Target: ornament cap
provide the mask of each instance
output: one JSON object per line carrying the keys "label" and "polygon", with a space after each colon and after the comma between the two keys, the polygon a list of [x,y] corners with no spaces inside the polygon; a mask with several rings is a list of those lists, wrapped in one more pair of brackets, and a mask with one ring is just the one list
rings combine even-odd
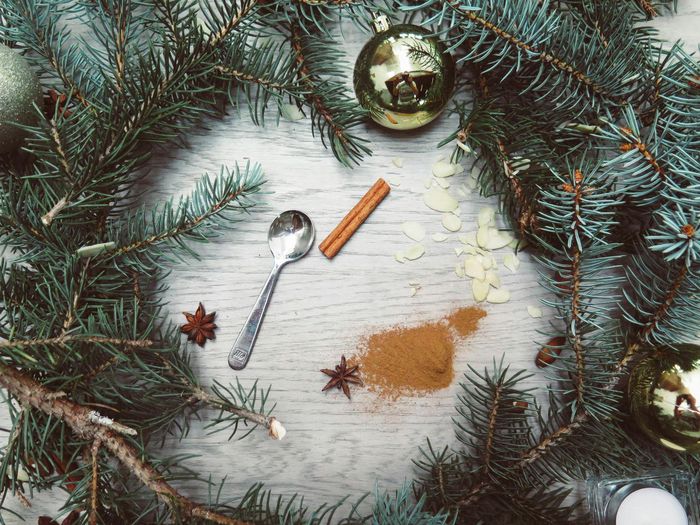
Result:
{"label": "ornament cap", "polygon": [[386,15],[380,14],[376,14],[372,21],[372,28],[375,34],[383,32],[387,30],[391,27],[391,23],[389,19]]}

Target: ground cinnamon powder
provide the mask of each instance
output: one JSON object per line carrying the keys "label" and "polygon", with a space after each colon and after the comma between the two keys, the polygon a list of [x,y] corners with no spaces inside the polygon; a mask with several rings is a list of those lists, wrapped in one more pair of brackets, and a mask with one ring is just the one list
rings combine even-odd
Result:
{"label": "ground cinnamon powder", "polygon": [[407,395],[419,395],[432,392],[448,387],[454,379],[454,358],[456,341],[473,333],[477,328],[480,319],[486,315],[485,311],[476,307],[466,307],[457,310],[438,321],[428,322],[412,327],[395,327],[367,336],[362,340],[358,354],[351,359],[353,364],[359,364],[362,378],[368,389],[377,393],[382,397],[392,399]]}

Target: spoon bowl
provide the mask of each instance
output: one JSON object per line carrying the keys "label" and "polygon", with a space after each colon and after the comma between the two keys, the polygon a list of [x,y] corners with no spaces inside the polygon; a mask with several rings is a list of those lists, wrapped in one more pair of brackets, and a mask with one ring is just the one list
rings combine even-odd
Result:
{"label": "spoon bowl", "polygon": [[290,210],[282,213],[271,223],[268,234],[268,240],[271,251],[277,264],[284,264],[298,260],[307,253],[313,244],[315,235],[315,230],[311,221],[307,215],[302,212],[294,210]]}
{"label": "spoon bowl", "polygon": [[245,367],[249,359],[270,298],[279,274],[283,266],[299,259],[306,255],[313,244],[315,236],[315,229],[309,217],[302,212],[295,210],[289,210],[282,213],[271,223],[268,233],[268,241],[270,249],[274,257],[274,266],[253,308],[235,342],[229,354],[228,359],[229,366],[237,371]]}

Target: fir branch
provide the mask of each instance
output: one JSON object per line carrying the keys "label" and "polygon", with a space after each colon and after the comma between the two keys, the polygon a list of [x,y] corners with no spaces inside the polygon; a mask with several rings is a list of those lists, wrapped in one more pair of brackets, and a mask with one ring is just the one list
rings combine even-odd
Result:
{"label": "fir branch", "polygon": [[98,461],[100,450],[102,443],[99,437],[96,437],[93,441],[90,450],[91,466],[92,464],[90,483],[90,500],[88,522],[89,525],[97,525],[99,516],[99,498],[98,494],[99,486],[99,466]]}
{"label": "fir branch", "polygon": [[22,403],[64,422],[71,430],[84,439],[93,440],[99,439],[103,446],[117,460],[140,480],[142,484],[154,492],[161,501],[186,518],[197,519],[222,525],[248,525],[244,522],[218,513],[205,506],[196,503],[181,494],[165,480],[161,476],[151,465],[144,460],[138,450],[128,441],[108,426],[95,423],[91,415],[93,411],[63,397],[57,397],[55,393],[26,375],[10,366],[0,363],[0,384]]}
{"label": "fir branch", "polygon": [[339,55],[333,51],[333,42],[318,35],[310,35],[305,33],[303,28],[297,23],[292,23],[290,29],[290,43],[295,55],[298,69],[299,81],[306,89],[306,99],[311,108],[314,127],[319,130],[324,145],[328,142],[334,154],[340,162],[349,167],[357,163],[365,155],[371,154],[370,149],[364,144],[368,142],[349,133],[349,129],[363,123],[366,112],[359,107],[356,101],[345,94],[345,88],[340,82],[323,76],[337,77],[341,75],[338,69]]}

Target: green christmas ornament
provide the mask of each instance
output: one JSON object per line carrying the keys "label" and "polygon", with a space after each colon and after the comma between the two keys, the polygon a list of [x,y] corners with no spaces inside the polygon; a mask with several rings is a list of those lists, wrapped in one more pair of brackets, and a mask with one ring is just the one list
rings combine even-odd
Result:
{"label": "green christmas ornament", "polygon": [[654,441],[667,448],[683,452],[700,452],[700,346],[686,344],[676,346],[672,349],[658,349],[651,355],[639,362],[631,372],[628,387],[629,407],[631,416],[640,429]]}
{"label": "green christmas ornament", "polygon": [[372,119],[386,128],[400,130],[416,129],[434,120],[445,107],[453,90],[455,79],[455,67],[453,58],[445,49],[444,45],[427,30],[418,26],[407,24],[391,26],[386,16],[378,16],[373,23],[375,34],[364,46],[357,59],[354,71],[354,88],[360,104],[369,111]]}
{"label": "green christmas ornament", "polygon": [[25,59],[12,49],[0,44],[0,154],[11,152],[20,146],[25,135],[22,130],[12,124],[16,123],[30,125],[36,122],[37,114],[32,104],[42,105],[42,90],[38,79]]}

